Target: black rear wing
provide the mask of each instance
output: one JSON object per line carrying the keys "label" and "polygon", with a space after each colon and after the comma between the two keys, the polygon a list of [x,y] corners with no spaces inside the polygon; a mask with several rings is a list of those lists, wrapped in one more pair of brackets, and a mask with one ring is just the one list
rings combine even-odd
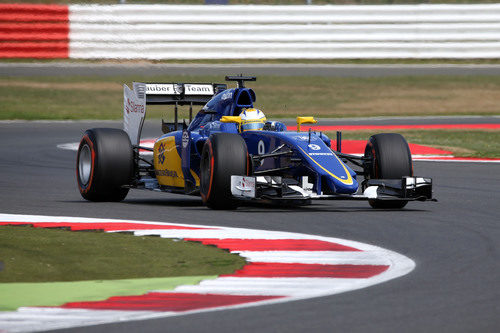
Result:
{"label": "black rear wing", "polygon": [[179,124],[178,119],[178,106],[182,106],[189,105],[189,124],[192,120],[193,116],[193,105],[204,105],[213,98],[212,97],[222,91],[227,89],[227,84],[211,83],[145,83],[146,87],[146,105],[174,105],[174,122],[172,123],[162,121],[162,130],[164,134],[178,129],[184,124]]}
{"label": "black rear wing", "polygon": [[228,88],[226,84],[212,83],[146,83],[146,104],[153,105],[174,105],[178,106],[189,105],[204,105],[215,95]]}

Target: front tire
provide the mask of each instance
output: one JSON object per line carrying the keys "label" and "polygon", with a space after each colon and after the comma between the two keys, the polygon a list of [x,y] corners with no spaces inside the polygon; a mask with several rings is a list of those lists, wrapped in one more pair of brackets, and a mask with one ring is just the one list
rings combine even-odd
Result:
{"label": "front tire", "polygon": [[216,209],[233,209],[237,207],[237,201],[232,197],[231,190],[231,175],[247,175],[247,167],[248,155],[246,143],[240,135],[227,133],[217,133],[211,135],[204,144],[200,165],[200,192],[203,201],[209,208]]}
{"label": "front tire", "polygon": [[[402,135],[395,133],[382,133],[371,136],[365,148],[365,158],[368,158],[371,162],[365,172],[366,177],[372,179],[400,179],[403,177],[413,175],[413,167],[410,149],[406,140]],[[380,209],[387,209],[402,208],[406,205],[408,201],[402,200],[369,200],[370,207]]]}
{"label": "front tire", "polygon": [[77,155],[76,172],[77,183],[80,193],[84,199],[91,201],[122,201],[126,196],[129,189],[122,186],[130,184],[132,179],[134,170],[133,161],[133,152],[130,140],[128,136],[123,130],[108,128],[95,128],[86,131],[80,143]]}

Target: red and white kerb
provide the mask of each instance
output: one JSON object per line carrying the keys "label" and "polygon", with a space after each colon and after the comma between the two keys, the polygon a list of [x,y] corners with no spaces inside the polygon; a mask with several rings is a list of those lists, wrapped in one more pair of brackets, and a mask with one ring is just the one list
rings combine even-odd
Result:
{"label": "red and white kerb", "polygon": [[407,274],[416,266],[411,259],[397,253],[371,245],[342,239],[286,232],[235,228],[134,221],[42,216],[0,214],[0,225],[30,224],[40,228],[65,227],[75,231],[100,229],[109,232],[132,231],[136,236],[155,235],[165,238],[184,239],[218,247],[243,256],[248,261],[245,266],[231,274],[222,275],[212,280],[204,280],[196,285],[181,285],[172,290],[153,290],[143,295],[118,296],[99,301],[83,301],[67,303],[57,307],[24,307],[15,312],[0,312],[0,330],[19,331],[47,330],[60,328],[91,325],[119,321],[155,318],[199,312],[290,301],[345,292],[370,286]]}

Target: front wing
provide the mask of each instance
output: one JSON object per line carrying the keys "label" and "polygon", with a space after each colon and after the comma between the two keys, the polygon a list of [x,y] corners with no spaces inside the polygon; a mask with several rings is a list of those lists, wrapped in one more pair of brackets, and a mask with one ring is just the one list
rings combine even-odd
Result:
{"label": "front wing", "polygon": [[396,201],[394,200],[412,201],[438,201],[432,197],[432,179],[419,177],[404,177],[400,179],[368,179],[363,184],[363,190],[362,194],[354,194],[350,195],[342,194],[318,194],[312,190],[312,184],[308,183],[307,177],[302,177],[302,182],[290,182],[280,177],[268,176],[255,177],[251,176],[241,176],[233,175],[231,178],[231,192],[234,198],[245,200],[254,200],[263,199],[280,201],[289,200],[387,200]]}

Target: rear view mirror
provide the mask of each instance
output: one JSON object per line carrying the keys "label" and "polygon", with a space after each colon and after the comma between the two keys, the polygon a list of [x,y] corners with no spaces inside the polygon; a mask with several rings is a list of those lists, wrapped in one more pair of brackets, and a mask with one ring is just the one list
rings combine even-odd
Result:
{"label": "rear view mirror", "polygon": [[220,121],[224,123],[232,123],[241,124],[241,117],[239,116],[223,116]]}
{"label": "rear view mirror", "polygon": [[314,119],[314,117],[297,117],[297,131],[300,132],[301,124],[313,124],[317,123],[317,120]]}

